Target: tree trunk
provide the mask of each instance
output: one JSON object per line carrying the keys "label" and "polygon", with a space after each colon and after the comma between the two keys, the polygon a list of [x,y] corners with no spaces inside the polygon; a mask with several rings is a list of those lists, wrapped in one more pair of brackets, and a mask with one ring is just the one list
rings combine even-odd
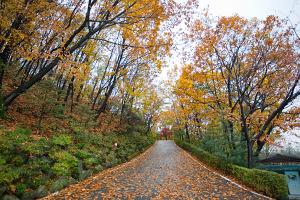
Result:
{"label": "tree trunk", "polygon": [[63,83],[61,87],[59,84],[58,89],[58,94],[57,101],[60,101],[61,95],[65,87],[67,80],[62,78],[63,79]]}
{"label": "tree trunk", "polygon": [[72,80],[71,96],[71,114],[73,112],[74,104],[74,85]]}
{"label": "tree trunk", "polygon": [[76,102],[79,102],[83,89],[83,86],[85,85],[81,84],[80,87],[79,91],[76,97]]}
{"label": "tree trunk", "polygon": [[2,61],[0,59],[0,97],[2,94],[2,90],[4,75],[5,66],[6,64]]}
{"label": "tree trunk", "polygon": [[93,87],[92,91],[90,95],[90,99],[93,100],[93,98],[95,91],[97,85],[99,80],[97,79],[96,79],[94,84]]}
{"label": "tree trunk", "polygon": [[233,125],[232,121],[228,120],[226,122],[226,127],[229,140],[229,144],[231,149],[234,150],[236,149],[234,141],[234,140],[233,136],[234,138],[233,129]]}
{"label": "tree trunk", "polygon": [[15,99],[22,94],[27,90],[33,85],[41,80],[51,69],[57,65],[60,59],[58,58],[56,58],[44,68],[38,73],[29,80],[22,84],[16,89],[4,97],[4,106],[7,107],[12,103],[14,99]]}
{"label": "tree trunk", "polygon": [[99,97],[100,93],[101,95],[102,90],[101,85],[100,86],[95,97],[94,97],[92,105],[92,110],[96,109],[95,108],[95,106]]}
{"label": "tree trunk", "polygon": [[150,133],[152,120],[153,116],[151,115],[148,120],[147,125],[147,131],[146,132],[147,134]]}
{"label": "tree trunk", "polygon": [[[12,53],[12,47],[8,44],[5,43],[7,42],[2,42],[0,47],[0,51],[3,47],[4,48],[2,52],[0,54],[0,59],[5,65],[1,66],[0,69],[0,92],[2,88],[2,86],[4,75],[5,70],[4,68],[7,63],[8,64],[9,59]],[[22,24],[24,23],[25,19],[23,15],[19,14],[17,14],[16,17],[13,22],[9,30],[5,33],[4,37],[7,38],[10,36],[13,29],[18,30],[19,30]],[[25,1],[25,6],[27,3],[27,1]]]}
{"label": "tree trunk", "polygon": [[98,119],[99,117],[106,109],[109,98],[114,88],[115,83],[114,85],[113,83],[110,87],[108,92],[106,93],[104,98],[98,110],[98,114],[97,114],[95,119]]}
{"label": "tree trunk", "polygon": [[253,155],[253,143],[252,141],[248,141],[247,139],[247,164],[248,168],[252,168],[254,166]]}
{"label": "tree trunk", "polygon": [[8,63],[9,63],[9,59],[11,54],[11,50],[8,45],[7,45],[2,53],[0,53],[0,116],[4,116],[6,106],[5,103],[3,91],[3,85],[5,69]]}
{"label": "tree trunk", "polygon": [[[102,113],[104,112],[107,106],[108,100],[110,97],[117,82],[117,77],[122,66],[121,63],[125,49],[123,45],[120,53],[117,59],[116,64],[115,74],[112,76],[111,77],[109,82],[111,83],[108,90],[105,94],[105,97],[101,104],[99,109],[98,110],[98,114],[97,114],[95,119],[98,119],[101,114]],[[125,44],[125,39],[123,39],[123,44]]]}
{"label": "tree trunk", "polygon": [[190,138],[188,129],[188,125],[189,124],[185,123],[185,132],[188,140],[190,140]]}
{"label": "tree trunk", "polygon": [[126,105],[127,93],[123,95],[122,98],[121,106],[120,117],[120,124],[121,124],[123,119],[123,115],[125,110]]}
{"label": "tree trunk", "polygon": [[236,149],[234,138],[234,131],[233,122],[231,121],[229,121],[229,129],[231,138],[232,144],[233,149]]}
{"label": "tree trunk", "polygon": [[68,86],[67,91],[67,93],[64,99],[64,102],[67,103],[69,97],[72,91],[73,86],[73,82],[75,78],[74,75],[71,79],[71,81]]}

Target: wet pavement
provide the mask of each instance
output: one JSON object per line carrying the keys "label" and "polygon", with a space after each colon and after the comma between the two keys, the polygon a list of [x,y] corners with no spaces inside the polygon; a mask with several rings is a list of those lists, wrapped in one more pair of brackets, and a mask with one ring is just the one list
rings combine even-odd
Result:
{"label": "wet pavement", "polygon": [[106,170],[77,184],[71,186],[53,195],[47,197],[44,199],[89,199],[133,199],[137,200],[158,199],[179,199],[177,200],[187,199],[269,199],[243,188],[222,177],[206,168],[202,164],[176,145],[173,141],[162,140],[157,142],[149,149],[141,155],[129,162],[111,169]]}

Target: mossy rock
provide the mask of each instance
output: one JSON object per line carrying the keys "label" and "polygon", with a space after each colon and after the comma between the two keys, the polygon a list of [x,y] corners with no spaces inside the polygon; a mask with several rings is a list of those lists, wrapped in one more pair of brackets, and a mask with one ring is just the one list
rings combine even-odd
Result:
{"label": "mossy rock", "polygon": [[47,190],[46,186],[43,185],[39,186],[39,187],[35,192],[36,198],[40,198],[46,196],[48,194],[48,190]]}
{"label": "mossy rock", "polygon": [[5,186],[1,186],[0,189],[0,200],[2,196],[4,194],[7,189]]}
{"label": "mossy rock", "polygon": [[97,165],[94,169],[95,172],[99,172],[103,170],[105,168],[101,165]]}
{"label": "mossy rock", "polygon": [[81,180],[85,179],[90,176],[92,175],[93,171],[91,170],[83,170],[79,175],[79,180]]}
{"label": "mossy rock", "polygon": [[3,200],[19,200],[19,198],[13,195],[4,195],[2,199]]}
{"label": "mossy rock", "polygon": [[36,196],[35,192],[31,190],[32,191],[27,191],[23,193],[25,194],[23,194],[21,199],[24,200],[31,200],[37,198],[34,196]]}
{"label": "mossy rock", "polygon": [[52,193],[60,190],[67,186],[69,184],[69,180],[66,178],[61,178],[57,180],[51,184],[50,188],[50,192],[52,192]]}
{"label": "mossy rock", "polygon": [[24,192],[24,193],[21,199],[24,200],[30,200],[43,197],[47,195],[48,193],[47,187],[43,185],[41,185],[37,190]]}
{"label": "mossy rock", "polygon": [[70,177],[69,180],[69,184],[74,184],[78,183],[78,181],[72,177]]}
{"label": "mossy rock", "polygon": [[113,166],[112,163],[105,163],[102,165],[106,168],[111,168]]}

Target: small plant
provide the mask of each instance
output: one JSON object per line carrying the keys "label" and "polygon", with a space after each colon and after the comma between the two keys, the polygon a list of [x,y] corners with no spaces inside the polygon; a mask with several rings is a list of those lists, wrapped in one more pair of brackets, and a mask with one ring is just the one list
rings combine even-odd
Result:
{"label": "small plant", "polygon": [[54,136],[52,139],[52,143],[59,146],[64,147],[65,147],[71,144],[72,142],[72,137],[70,136],[65,134],[61,134],[61,135]]}
{"label": "small plant", "polygon": [[[114,166],[131,158],[154,141],[149,137],[143,136],[139,133],[135,133],[99,135],[93,135],[86,132],[79,132],[71,134],[62,134],[56,135],[49,139],[42,137],[34,140],[31,136],[31,130],[19,128],[14,131],[1,132],[0,137],[0,185],[5,187],[3,194],[13,194],[21,198],[28,199],[38,198],[46,195],[49,191],[53,192],[61,189],[67,185],[83,179],[106,168]],[[114,142],[118,143],[117,147],[113,148]]]}
{"label": "small plant", "polygon": [[22,196],[25,191],[27,187],[24,183],[21,183],[17,185],[16,188],[16,195],[18,196]]}

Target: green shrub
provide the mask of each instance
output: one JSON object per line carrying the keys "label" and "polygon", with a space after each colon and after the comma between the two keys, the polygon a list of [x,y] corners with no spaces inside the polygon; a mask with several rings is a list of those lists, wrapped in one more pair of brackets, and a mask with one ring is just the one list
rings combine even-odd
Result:
{"label": "green shrub", "polygon": [[72,142],[72,137],[70,135],[62,134],[61,135],[53,136],[52,141],[53,144],[60,146],[65,147],[71,144]]}
{"label": "green shrub", "polygon": [[288,194],[287,181],[285,176],[283,175],[268,171],[256,169],[250,169],[232,164],[229,163],[220,158],[217,157],[189,143],[179,140],[175,140],[177,144],[184,149],[190,152],[200,160],[212,167],[218,169],[222,171],[226,174],[230,175],[236,178],[249,187],[258,192],[260,192],[277,199],[288,199]]}
{"label": "green shrub", "polygon": [[60,151],[56,152],[50,153],[50,158],[51,158],[59,162],[65,162],[71,166],[77,166],[78,164],[78,159],[74,156],[68,152],[66,151]]}
{"label": "green shrub", "polygon": [[62,119],[66,116],[64,114],[65,106],[63,104],[59,104],[55,106],[52,112],[53,112],[54,117],[61,119]]}
{"label": "green shrub", "polygon": [[84,164],[87,169],[91,169],[92,168],[96,165],[99,164],[99,160],[98,159],[94,157],[89,157],[91,158],[88,158],[84,160]]}
{"label": "green shrub", "polygon": [[31,173],[36,172],[40,173],[41,172],[46,173],[50,173],[50,167],[51,169],[52,160],[48,157],[45,156],[41,157],[34,157],[30,159],[29,160],[27,165],[26,165],[29,171],[30,169]]}
{"label": "green shrub", "polygon": [[30,136],[31,132],[30,130],[26,129],[17,128],[15,131],[9,131],[2,135],[0,135],[0,152],[4,153],[2,154],[7,154],[11,155],[13,153],[18,154],[17,150],[18,151],[28,144],[31,140]]}
{"label": "green shrub", "polygon": [[122,148],[118,149],[117,153],[117,157],[123,162],[126,162],[128,159],[128,155],[130,155],[131,154],[129,150],[127,150],[127,152],[125,148],[120,149]]}
{"label": "green shrub", "polygon": [[77,158],[82,159],[88,158],[91,157],[92,154],[89,152],[85,150],[80,150],[82,149],[78,150],[77,151],[75,154]]}
{"label": "green shrub", "polygon": [[70,167],[67,163],[63,162],[57,162],[57,164],[56,162],[52,168],[53,172],[58,176],[70,176],[72,172]]}
{"label": "green shrub", "polygon": [[20,177],[20,170],[17,170],[10,165],[3,165],[1,166],[0,167],[0,185],[10,185],[12,182]]}
{"label": "green shrub", "polygon": [[37,141],[32,142],[26,145],[24,149],[27,153],[31,155],[40,156],[48,153],[48,152],[50,148],[49,142],[44,138],[42,138]]}
{"label": "green shrub", "polygon": [[3,155],[0,155],[0,166],[6,164],[6,160]]}
{"label": "green shrub", "polygon": [[[114,133],[105,135],[97,134],[90,134],[85,131],[76,132],[71,135],[64,134],[56,135],[49,139],[45,137],[35,140],[30,135],[32,131],[19,128],[14,131],[0,132],[0,187],[0,199],[2,199],[3,195],[12,194],[22,198],[32,199],[41,197],[47,194],[49,189],[53,192],[61,189],[77,180],[86,178],[93,173],[101,171],[105,168],[115,166],[121,162],[125,162],[133,156],[138,154],[155,141],[151,137],[137,133]],[[117,149],[112,148],[114,142],[118,143]],[[41,190],[37,196],[36,191]]]}
{"label": "green shrub", "polygon": [[58,151],[60,152],[55,152],[50,154],[50,158],[51,158],[56,161],[52,169],[55,175],[60,176],[70,176],[73,172],[77,170],[78,163],[78,159],[76,157],[65,151]]}
{"label": "green shrub", "polygon": [[22,155],[16,155],[13,157],[12,158],[10,163],[15,165],[18,166],[22,165],[25,161],[26,158]]}
{"label": "green shrub", "polygon": [[108,166],[106,167],[111,167],[117,165],[120,161],[116,156],[115,152],[111,151],[107,156],[106,159],[106,163],[104,163]]}
{"label": "green shrub", "polygon": [[50,176],[48,175],[42,174],[38,174],[34,176],[32,174],[31,176],[26,182],[27,185],[31,187],[31,189],[36,189],[40,186],[45,184],[50,180]]}
{"label": "green shrub", "polygon": [[24,183],[21,183],[17,185],[16,188],[16,195],[20,197],[21,196],[22,196],[25,191],[27,187]]}
{"label": "green shrub", "polygon": [[287,199],[287,193],[288,195],[287,186],[287,182],[284,176],[280,174],[273,172],[257,169],[249,169],[235,165],[231,166],[232,171],[232,175],[240,180],[246,185],[250,187],[255,189],[257,192],[261,192],[266,194],[277,199]]}
{"label": "green shrub", "polygon": [[16,130],[10,133],[10,135],[14,136],[18,136],[17,137],[24,135],[22,136],[29,136],[31,134],[31,130],[29,129],[20,128],[16,128]]}

